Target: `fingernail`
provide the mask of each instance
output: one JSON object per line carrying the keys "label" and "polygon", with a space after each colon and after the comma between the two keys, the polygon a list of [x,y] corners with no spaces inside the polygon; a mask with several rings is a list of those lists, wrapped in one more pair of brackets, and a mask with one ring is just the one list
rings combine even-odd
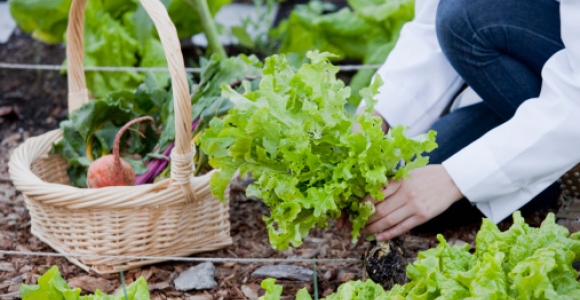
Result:
{"label": "fingernail", "polygon": [[382,234],[377,234],[375,237],[376,240],[380,242],[388,239],[385,238],[385,234],[380,233]]}

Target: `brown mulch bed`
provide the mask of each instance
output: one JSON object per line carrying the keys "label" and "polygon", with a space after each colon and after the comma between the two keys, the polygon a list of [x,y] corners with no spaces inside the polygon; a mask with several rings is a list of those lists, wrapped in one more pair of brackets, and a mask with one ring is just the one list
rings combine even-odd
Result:
{"label": "brown mulch bed", "polygon": [[[55,252],[30,233],[30,218],[24,204],[23,197],[12,185],[8,173],[8,162],[11,152],[27,138],[38,135],[58,127],[58,123],[66,117],[66,77],[55,71],[15,70],[0,69],[0,250]],[[222,250],[197,255],[201,257],[242,258],[361,258],[369,243],[352,244],[348,232],[335,229],[332,225],[326,229],[313,231],[301,247],[291,250],[276,252],[271,248],[262,217],[268,211],[261,202],[244,197],[245,182],[238,182],[232,194],[231,209],[231,232],[234,244]],[[153,299],[246,299],[254,293],[263,294],[259,286],[262,278],[255,278],[250,275],[261,264],[216,263],[216,274],[217,288],[205,291],[180,292],[175,289],[173,279],[182,272],[197,263],[172,262],[156,264],[129,271],[124,274],[128,284],[140,276],[147,278]],[[0,299],[16,299],[21,283],[34,284],[40,275],[54,265],[58,265],[63,277],[73,285],[81,288],[88,293],[98,288],[108,293],[114,292],[121,286],[119,274],[101,276],[88,273],[63,258],[19,256],[0,256]],[[64,57],[64,49],[62,45],[50,46],[44,45],[17,31],[7,44],[0,45],[0,62],[60,64]],[[340,283],[346,280],[360,278],[362,262],[353,264],[316,264],[319,296],[324,296],[334,291]],[[437,245],[435,235],[408,234],[405,239],[412,256],[416,256],[416,252]],[[442,233],[451,243],[464,242],[473,244],[478,223]],[[311,293],[314,287],[312,282],[278,280],[285,287],[284,296],[294,295],[299,288],[307,287]],[[536,225],[544,216],[539,214],[528,221]],[[510,223],[504,223],[500,226],[505,229]],[[314,266],[302,264],[310,269]]]}

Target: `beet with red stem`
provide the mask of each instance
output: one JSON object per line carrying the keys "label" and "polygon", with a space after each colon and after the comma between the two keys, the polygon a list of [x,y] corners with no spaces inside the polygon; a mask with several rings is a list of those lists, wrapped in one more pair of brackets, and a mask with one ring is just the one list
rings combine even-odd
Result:
{"label": "beet with red stem", "polygon": [[[163,172],[170,162],[166,159],[160,158],[155,158],[150,161],[147,165],[147,169],[145,173],[136,176],[135,185],[140,185],[150,183],[154,181],[157,176]],[[161,154],[166,157],[169,157],[174,146],[174,142],[171,142],[167,147]],[[192,124],[191,130],[194,131],[200,123],[200,119],[198,117]]]}
{"label": "beet with red stem", "polygon": [[91,163],[88,169],[87,184],[89,188],[97,188],[111,186],[132,186],[135,182],[135,173],[130,164],[120,158],[119,151],[119,146],[122,135],[133,124],[146,120],[154,122],[153,117],[145,116],[130,121],[121,128],[117,134],[114,141],[112,153],[101,157]]}

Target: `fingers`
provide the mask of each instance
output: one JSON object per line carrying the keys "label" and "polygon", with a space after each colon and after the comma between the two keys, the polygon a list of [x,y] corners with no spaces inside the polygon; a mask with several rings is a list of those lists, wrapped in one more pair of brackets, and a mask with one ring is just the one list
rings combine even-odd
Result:
{"label": "fingers", "polygon": [[348,213],[341,211],[341,216],[338,218],[337,223],[337,228],[338,230],[342,230],[344,226],[345,226],[348,221]]}
{"label": "fingers", "polygon": [[424,223],[419,217],[414,216],[409,218],[408,218],[402,222],[395,226],[381,233],[376,235],[375,237],[377,241],[383,241],[392,239],[396,237],[405,233],[415,227]]}
{"label": "fingers", "polygon": [[381,192],[383,193],[384,197],[383,199],[378,199],[380,200],[373,199],[370,195],[364,196],[366,197],[362,200],[365,201],[369,201],[374,205],[382,201],[386,198],[389,197],[397,192],[401,185],[401,183],[397,181],[390,181],[387,185],[382,187]]}
{"label": "fingers", "polygon": [[367,223],[367,226],[360,233],[367,234],[373,234],[381,232],[387,230],[392,227],[411,217],[414,213],[409,206],[402,206],[396,210],[391,213],[383,215],[383,216],[372,223]]}
{"label": "fingers", "polygon": [[[379,203],[375,204],[375,213],[371,216],[367,222],[367,224],[371,224],[384,217],[392,213],[403,206],[404,206],[407,201],[404,194],[397,193],[402,190],[398,187],[401,185],[397,183],[398,186],[396,186],[392,189],[395,189],[395,193],[390,195],[383,201]],[[388,193],[392,191],[387,190]]]}

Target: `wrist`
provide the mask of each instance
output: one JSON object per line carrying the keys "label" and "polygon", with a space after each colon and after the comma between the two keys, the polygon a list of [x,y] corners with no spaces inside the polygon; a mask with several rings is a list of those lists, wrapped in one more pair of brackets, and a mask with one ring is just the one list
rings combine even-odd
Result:
{"label": "wrist", "polygon": [[438,168],[439,177],[441,180],[441,184],[446,187],[446,194],[448,199],[453,203],[463,198],[464,196],[459,188],[446,169],[442,164],[437,164],[439,165],[434,165]]}

